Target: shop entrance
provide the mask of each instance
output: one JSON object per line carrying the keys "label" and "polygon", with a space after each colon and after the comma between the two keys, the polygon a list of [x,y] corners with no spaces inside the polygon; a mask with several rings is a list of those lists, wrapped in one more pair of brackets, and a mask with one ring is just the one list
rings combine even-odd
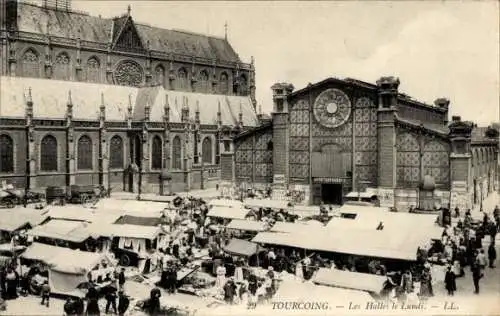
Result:
{"label": "shop entrance", "polygon": [[321,187],[321,195],[323,203],[326,204],[342,205],[343,199],[343,187],[341,183],[337,183],[333,184],[322,184]]}

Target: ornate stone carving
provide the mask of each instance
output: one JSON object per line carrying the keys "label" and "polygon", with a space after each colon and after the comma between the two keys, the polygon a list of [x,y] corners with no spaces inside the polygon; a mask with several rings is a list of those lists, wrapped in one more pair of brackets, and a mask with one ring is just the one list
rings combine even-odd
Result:
{"label": "ornate stone carving", "polygon": [[129,60],[119,63],[114,72],[114,78],[117,84],[127,86],[140,86],[143,81],[144,74],[143,70],[140,65],[133,61]]}

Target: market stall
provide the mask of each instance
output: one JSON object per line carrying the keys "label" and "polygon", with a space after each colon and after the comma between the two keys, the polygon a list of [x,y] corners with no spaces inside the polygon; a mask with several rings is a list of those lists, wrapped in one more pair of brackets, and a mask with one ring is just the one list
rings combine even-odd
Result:
{"label": "market stall", "polygon": [[210,209],[207,215],[208,217],[226,219],[238,219],[242,220],[246,218],[251,212],[250,210],[243,208],[235,208],[218,206],[214,206],[214,207]]}
{"label": "market stall", "polygon": [[28,236],[33,237],[34,241],[64,247],[68,247],[88,250],[92,243],[92,238],[87,229],[88,223],[83,222],[52,219],[42,225],[37,226],[27,232]]}
{"label": "market stall", "polygon": [[288,201],[279,200],[261,199],[245,199],[243,203],[244,203],[245,207],[252,208],[264,208],[264,209],[268,208],[278,210],[285,210],[289,208],[290,208],[289,203]]}
{"label": "market stall", "polygon": [[32,287],[39,287],[48,276],[49,284],[53,293],[74,296],[79,296],[83,294],[79,289],[86,286],[87,283],[92,283],[98,288],[108,285],[113,276],[116,265],[111,258],[102,253],[81,251],[38,243],[32,243],[21,256],[24,262],[39,263],[45,268],[40,271],[47,271],[48,273],[42,273],[42,276],[38,275],[32,279]]}
{"label": "market stall", "polygon": [[369,292],[378,295],[382,290],[387,279],[386,277],[373,274],[352,272],[335,269],[320,268],[313,277],[312,280],[315,284],[339,288]]}
{"label": "market stall", "polygon": [[113,252],[123,266],[138,266],[140,271],[147,272],[152,269],[152,264],[156,264],[153,260],[158,249],[159,244],[164,233],[160,227],[134,225],[126,224],[101,224],[97,223],[88,226],[88,232],[102,243],[104,252],[110,251]]}
{"label": "market stall", "polygon": [[30,229],[41,223],[46,220],[47,216],[43,214],[43,212],[39,210],[31,209],[6,209],[0,210],[0,242],[9,242],[12,236],[22,231]]}
{"label": "market stall", "polygon": [[243,208],[244,206],[244,204],[240,201],[236,200],[224,199],[212,199],[208,204],[209,207],[219,207],[238,208]]}

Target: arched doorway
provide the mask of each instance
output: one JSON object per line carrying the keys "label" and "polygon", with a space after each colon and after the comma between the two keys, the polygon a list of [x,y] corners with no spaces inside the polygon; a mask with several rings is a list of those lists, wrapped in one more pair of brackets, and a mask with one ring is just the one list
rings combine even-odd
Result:
{"label": "arched doorway", "polygon": [[129,192],[134,192],[134,183],[138,185],[139,177],[137,177],[137,173],[141,171],[142,157],[142,143],[140,135],[134,134],[129,136],[129,149],[130,161],[127,167],[127,188]]}
{"label": "arched doorway", "polygon": [[352,168],[351,153],[345,150],[341,145],[330,143],[322,146],[319,151],[312,152],[311,161],[312,165],[313,189],[313,200],[315,205],[320,203],[342,205],[344,195],[349,191],[352,177]]}

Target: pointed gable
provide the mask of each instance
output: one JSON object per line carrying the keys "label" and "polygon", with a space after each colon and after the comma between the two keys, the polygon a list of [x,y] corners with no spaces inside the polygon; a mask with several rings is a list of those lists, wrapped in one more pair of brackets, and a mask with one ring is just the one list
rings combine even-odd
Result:
{"label": "pointed gable", "polygon": [[113,19],[113,48],[129,50],[143,50],[144,46],[133,21],[131,15],[127,15]]}

